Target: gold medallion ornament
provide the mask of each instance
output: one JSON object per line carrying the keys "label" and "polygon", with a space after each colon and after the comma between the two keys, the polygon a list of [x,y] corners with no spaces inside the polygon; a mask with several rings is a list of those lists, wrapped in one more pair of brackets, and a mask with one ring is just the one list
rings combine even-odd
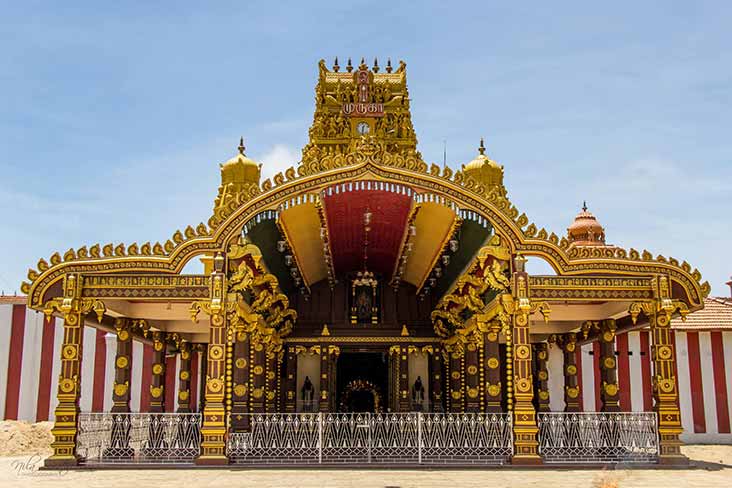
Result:
{"label": "gold medallion ornament", "polygon": [[614,358],[612,357],[606,357],[603,362],[605,368],[607,369],[611,369],[615,368],[616,363]]}
{"label": "gold medallion ornament", "polygon": [[538,359],[542,360],[546,360],[547,356],[547,355],[546,351],[542,350],[540,351],[539,351],[537,355]]}
{"label": "gold medallion ornament", "polygon": [[575,365],[569,364],[571,365],[567,365],[566,370],[567,374],[571,376],[573,376],[577,374],[577,368]]}
{"label": "gold medallion ornament", "polygon": [[565,347],[567,352],[574,352],[576,348],[575,343],[571,342],[568,342]]}
{"label": "gold medallion ornament", "polygon": [[189,397],[189,391],[187,390],[180,390],[178,396],[179,400],[183,401],[187,401]]}
{"label": "gold medallion ornament", "polygon": [[527,378],[521,378],[516,381],[516,389],[521,392],[527,392],[530,390],[531,386],[531,381]]}
{"label": "gold medallion ornament", "polygon": [[253,373],[256,375],[262,375],[264,371],[263,367],[260,365],[258,365],[253,368]]}
{"label": "gold medallion ornament", "polygon": [[63,358],[68,360],[75,359],[77,356],[77,346],[73,345],[67,345],[63,347],[62,355],[63,353]]}
{"label": "gold medallion ornament", "polygon": [[127,393],[128,389],[128,382],[122,383],[116,383],[115,381],[114,388],[114,394],[119,397],[123,396]]}
{"label": "gold medallion ornament", "polygon": [[268,380],[273,380],[275,377],[275,372],[273,371],[268,371],[266,376]]}
{"label": "gold medallion ornament", "polygon": [[154,342],[154,350],[159,352],[160,351],[163,349],[164,345],[162,342],[156,342],[158,341]]}
{"label": "gold medallion ornament", "polygon": [[514,351],[516,358],[521,359],[528,359],[530,356],[530,349],[528,345],[519,345],[515,347]]}
{"label": "gold medallion ornament", "polygon": [[604,386],[604,390],[607,395],[611,396],[615,396],[618,392],[618,387],[616,384],[612,383],[606,383]]}
{"label": "gold medallion ornament", "polygon": [[160,375],[163,373],[164,369],[162,364],[158,363],[157,363],[153,365],[152,370],[153,374],[156,375]]}
{"label": "gold medallion ornament", "polygon": [[486,365],[487,363],[488,368],[493,369],[494,369],[498,368],[499,364],[499,360],[497,358],[493,357],[492,357],[488,359]]}
{"label": "gold medallion ornament", "polygon": [[246,341],[247,337],[247,336],[246,332],[243,332],[239,331],[241,332],[237,332],[236,339],[238,342],[242,342]]}
{"label": "gold medallion ornament", "polygon": [[453,390],[451,394],[451,397],[456,400],[459,400],[462,396],[462,392],[458,390]]}
{"label": "gold medallion ornament", "polygon": [[498,384],[493,384],[487,383],[487,390],[489,395],[493,397],[496,397],[500,395],[501,389],[500,383]]}
{"label": "gold medallion ornament", "polygon": [[494,342],[497,341],[498,337],[497,333],[493,332],[491,332],[487,334],[487,338],[490,342]]}
{"label": "gold medallion ornament", "polygon": [[185,381],[189,379],[190,378],[190,374],[189,371],[184,370],[180,372],[180,379]]}
{"label": "gold medallion ornament", "polygon": [[260,352],[263,350],[263,345],[261,343],[257,343],[254,347],[255,351]]}
{"label": "gold medallion ornament", "polygon": [[473,399],[478,397],[479,393],[479,390],[476,388],[469,388],[467,391],[468,397]]}
{"label": "gold medallion ornament", "polygon": [[456,380],[460,379],[461,376],[459,371],[454,371],[451,373],[451,377]]}
{"label": "gold medallion ornament", "polygon": [[119,356],[116,361],[116,367],[120,369],[122,369],[127,368],[127,367],[129,363],[128,358],[125,356]]}
{"label": "gold medallion ornament", "polygon": [[670,393],[674,390],[675,382],[675,377],[668,378],[664,378],[658,377],[657,381],[658,387],[662,392],[666,393]]}
{"label": "gold medallion ornament", "polygon": [[573,399],[578,397],[579,393],[579,389],[575,387],[568,387],[567,386],[566,391],[568,397]]}
{"label": "gold medallion ornament", "polygon": [[252,390],[252,394],[251,394],[253,398],[258,399],[262,398],[264,391],[262,388],[256,388]]}
{"label": "gold medallion ornament", "polygon": [[549,392],[545,390],[540,390],[539,393],[539,397],[540,399],[545,401],[549,399]]}
{"label": "gold medallion ornament", "polygon": [[219,378],[208,378],[207,383],[208,388],[211,392],[216,393],[220,392],[223,388],[223,380]]}
{"label": "gold medallion ornament", "polygon": [[237,384],[234,388],[234,394],[239,397],[242,397],[246,395],[247,391],[247,385],[243,384]]}
{"label": "gold medallion ornament", "polygon": [[548,374],[547,372],[542,370],[538,372],[538,377],[540,381],[544,381],[548,380]]}
{"label": "gold medallion ornament", "polygon": [[126,341],[129,339],[129,335],[128,331],[124,330],[123,330],[119,332],[118,337],[120,341]]}
{"label": "gold medallion ornament", "polygon": [[224,357],[224,350],[222,346],[218,345],[214,345],[209,347],[209,357],[214,360],[218,360]]}
{"label": "gold medallion ornament", "polygon": [[476,366],[474,365],[469,365],[467,369],[468,374],[473,375],[477,374],[478,370]]}
{"label": "gold medallion ornament", "polygon": [[158,386],[156,387],[151,385],[150,389],[150,393],[153,398],[158,398],[162,396],[163,391],[164,387],[162,386]]}
{"label": "gold medallion ornament", "polygon": [[659,346],[657,349],[657,353],[659,358],[663,360],[667,360],[671,358],[672,354],[671,348],[668,346],[663,345],[665,346]]}
{"label": "gold medallion ornament", "polygon": [[190,352],[188,351],[185,351],[181,352],[181,357],[183,360],[187,360],[190,359]]}
{"label": "gold medallion ornament", "polygon": [[69,378],[65,378],[60,381],[59,386],[60,390],[65,393],[69,393],[73,391],[75,387],[75,381]]}
{"label": "gold medallion ornament", "polygon": [[270,401],[274,399],[276,394],[274,391],[268,391],[266,395],[266,399]]}
{"label": "gold medallion ornament", "polygon": [[243,358],[238,358],[235,362],[235,364],[236,368],[241,369],[245,368],[247,364],[247,360]]}
{"label": "gold medallion ornament", "polygon": [[475,344],[471,343],[470,342],[467,346],[467,350],[472,352],[476,350],[476,348]]}
{"label": "gold medallion ornament", "polygon": [[607,331],[603,333],[603,340],[606,342],[612,342],[614,338],[614,333],[610,331]]}

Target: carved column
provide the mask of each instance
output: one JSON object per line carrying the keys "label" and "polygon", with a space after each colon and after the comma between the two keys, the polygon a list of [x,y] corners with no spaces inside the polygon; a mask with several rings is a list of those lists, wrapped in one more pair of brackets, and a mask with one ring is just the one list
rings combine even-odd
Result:
{"label": "carved column", "polygon": [[178,402],[177,413],[190,413],[191,411],[190,407],[191,363],[191,344],[187,341],[183,340],[180,344],[179,352],[180,360],[180,370],[178,379],[179,383]]}
{"label": "carved column", "polygon": [[396,346],[400,348],[398,353],[399,361],[399,369],[398,392],[399,397],[398,408],[398,412],[407,412],[411,411],[411,400],[409,380],[408,346]]}
{"label": "carved column", "polygon": [[495,321],[486,327],[488,331],[484,333],[483,347],[484,351],[485,387],[485,409],[486,413],[500,413],[502,410],[502,395],[499,340],[500,322]]}
{"label": "carved column", "polygon": [[130,413],[130,390],[131,371],[132,337],[131,330],[132,320],[125,318],[117,318],[115,322],[116,337],[115,376],[113,391],[113,405],[111,411],[113,413]]}
{"label": "carved column", "polygon": [[200,310],[205,311],[210,317],[209,342],[207,354],[205,401],[203,416],[201,455],[196,459],[196,464],[227,464],[225,445],[226,424],[224,399],[225,389],[225,350],[227,338],[226,327],[227,304],[226,299],[226,280],[224,272],[224,257],[218,253],[214,258],[213,271],[211,275],[210,292],[210,297],[209,301],[194,302],[191,308],[192,316],[195,320]]}
{"label": "carved column", "polygon": [[249,425],[249,376],[250,335],[246,332],[239,330],[234,335],[234,349],[233,353],[234,359],[232,377],[233,378],[232,401],[230,424],[231,431],[236,432],[241,432],[247,430]]}
{"label": "carved column", "polygon": [[600,352],[601,356],[599,361],[602,385],[601,396],[601,411],[606,412],[616,412],[620,410],[619,401],[619,391],[617,377],[617,362],[615,354],[615,338],[616,324],[614,319],[602,321],[599,339],[600,343]]}
{"label": "carved column", "polygon": [[431,410],[433,412],[443,412],[442,393],[442,352],[439,347],[435,347],[431,354],[430,368],[431,382],[430,394]]}
{"label": "carved column", "polygon": [[512,296],[503,295],[501,299],[510,300],[514,303],[508,307],[512,310],[513,370],[514,402],[513,406],[514,420],[514,437],[515,453],[512,460],[513,464],[537,464],[541,462],[538,452],[538,443],[537,436],[538,430],[536,414],[533,403],[532,353],[530,341],[529,318],[533,308],[529,298],[528,274],[524,272],[525,258],[520,256],[515,259],[516,264],[512,282]]}
{"label": "carved column", "polygon": [[[115,380],[113,390],[113,405],[111,409],[111,413],[130,413],[130,393],[132,341],[132,320],[125,318],[119,318],[115,320],[116,342],[115,373]],[[134,454],[134,450],[129,446],[131,425],[128,416],[113,416],[110,445],[103,454],[104,457],[126,457],[131,458]]]}
{"label": "carved column", "polygon": [[580,412],[579,396],[580,390],[576,360],[577,337],[575,333],[568,333],[560,338],[559,344],[562,348],[563,353],[564,373],[564,390],[565,412]]}
{"label": "carved column", "polygon": [[54,299],[48,303],[44,312],[48,317],[55,311],[60,312],[64,318],[64,335],[61,350],[61,363],[57,395],[59,403],[55,410],[55,422],[51,432],[54,438],[51,444],[54,453],[44,461],[46,466],[53,467],[76,465],[78,461],[76,450],[76,437],[78,432],[79,404],[81,389],[81,379],[80,372],[82,353],[83,330],[84,316],[94,309],[100,322],[104,312],[104,306],[101,302],[81,298],[83,285],[82,277],[71,274],[64,277],[63,290],[63,297]]}
{"label": "carved column", "polygon": [[328,343],[320,343],[320,350],[321,359],[320,364],[320,387],[319,410],[321,412],[329,412],[330,393],[329,389],[330,384],[329,381],[329,370],[330,372],[329,362]]}
{"label": "carved column", "polygon": [[470,412],[479,412],[481,409],[480,386],[479,377],[480,379],[479,360],[479,349],[482,349],[482,344],[477,340],[475,336],[471,336],[467,344],[464,356],[465,366],[465,386],[464,390],[465,398],[465,411]]}
{"label": "carved column", "polygon": [[277,365],[282,354],[267,347],[266,356],[265,396],[266,400],[265,405],[266,411],[270,413],[276,413],[277,382],[278,377],[277,372]]}
{"label": "carved column", "polygon": [[452,413],[460,413],[464,411],[464,353],[454,350],[451,351],[446,348],[445,353],[448,357],[448,369],[450,380],[450,388],[449,411]]}
{"label": "carved column", "polygon": [[152,376],[150,388],[150,413],[161,413],[165,412],[165,396],[164,391],[166,366],[165,349],[166,334],[160,331],[154,331],[152,334],[153,348],[152,363]]}
{"label": "carved column", "polygon": [[252,413],[265,413],[265,377],[266,355],[265,347],[258,336],[254,334],[250,338],[250,405]]}
{"label": "carved column", "polygon": [[549,374],[547,366],[548,354],[548,345],[545,341],[534,345],[535,354],[536,356],[535,361],[537,376],[536,384],[538,391],[538,412],[547,412],[551,411],[550,404],[550,398],[548,382]]}
{"label": "carved column", "polygon": [[336,394],[337,386],[337,362],[341,351],[339,347],[334,345],[328,345],[328,370],[329,400],[328,404],[330,412],[335,412],[338,410]]}
{"label": "carved column", "polygon": [[285,391],[284,404],[284,411],[287,413],[292,413],[296,412],[297,400],[297,354],[295,346],[288,346],[287,350]]}
{"label": "carved column", "polygon": [[636,303],[631,306],[630,312],[634,322],[642,310],[648,318],[651,331],[653,370],[655,375],[653,379],[654,408],[658,416],[658,426],[660,442],[660,455],[659,462],[663,464],[685,464],[689,461],[680,451],[681,442],[678,437],[683,431],[681,423],[678,392],[678,384],[675,372],[676,364],[675,345],[671,335],[670,324],[672,315],[678,312],[684,320],[689,309],[683,302],[671,299],[669,278],[661,275],[657,280],[657,300],[649,303]]}

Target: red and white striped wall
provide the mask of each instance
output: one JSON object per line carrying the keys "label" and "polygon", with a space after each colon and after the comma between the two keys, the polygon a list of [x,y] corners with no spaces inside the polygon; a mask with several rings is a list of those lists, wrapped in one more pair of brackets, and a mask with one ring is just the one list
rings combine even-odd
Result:
{"label": "red and white striped wall", "polygon": [[[675,330],[674,334],[676,343],[677,373],[683,429],[682,441],[695,443],[732,443],[732,433],[730,427],[732,410],[732,331],[693,331]],[[616,339],[617,363],[621,411],[652,411],[652,367],[649,331],[641,330],[617,335]],[[578,373],[581,387],[581,402],[584,411],[598,411],[600,407],[599,343],[584,344],[577,352]],[[551,346],[549,352],[550,404],[553,411],[564,410],[562,366],[562,351],[556,346]]]}
{"label": "red and white striped wall", "polygon": [[[60,350],[63,338],[63,320],[56,318],[46,319],[43,314],[26,308],[23,299],[11,300],[6,297],[0,305],[0,419],[35,421],[53,420],[53,413],[57,404],[56,393],[60,364]],[[114,382],[114,362],[116,350],[116,336],[87,325],[83,334],[81,376],[81,395],[80,406],[82,411],[109,411],[112,405],[112,390]],[[152,346],[138,341],[134,341],[132,360],[131,411],[144,412],[149,409]],[[177,406],[178,380],[181,362],[177,354],[167,357],[166,391],[166,410],[173,412]],[[201,353],[193,352],[191,398],[193,409],[197,410],[199,395]]]}

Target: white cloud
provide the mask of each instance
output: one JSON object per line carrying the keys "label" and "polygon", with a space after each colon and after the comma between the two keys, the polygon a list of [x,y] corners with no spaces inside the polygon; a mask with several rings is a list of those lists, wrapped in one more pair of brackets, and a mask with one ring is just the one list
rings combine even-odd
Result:
{"label": "white cloud", "polygon": [[283,172],[290,167],[296,167],[300,159],[300,153],[292,148],[281,144],[276,144],[258,160],[262,163],[262,179],[269,178],[279,172]]}

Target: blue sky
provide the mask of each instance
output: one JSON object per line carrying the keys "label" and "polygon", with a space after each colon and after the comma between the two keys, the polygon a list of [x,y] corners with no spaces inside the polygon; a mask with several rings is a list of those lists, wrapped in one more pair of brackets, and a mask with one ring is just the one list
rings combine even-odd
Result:
{"label": "blue sky", "polygon": [[488,155],[504,164],[510,199],[537,224],[562,235],[585,199],[606,228],[608,242],[687,260],[701,270],[717,295],[726,295],[730,273],[732,150],[732,2],[419,2],[336,2],[4,2],[0,24],[0,200],[4,215],[0,243],[0,288],[12,293],[40,257],[94,243],[166,240],[176,229],[208,220],[219,179],[218,164],[234,155],[240,134],[246,138],[249,156],[264,162],[266,175],[296,162],[311,120],[318,59],[355,58],[405,60],[420,151],[427,161],[441,162],[443,141],[447,139],[448,163],[454,167],[473,159],[480,136],[485,136]]}

